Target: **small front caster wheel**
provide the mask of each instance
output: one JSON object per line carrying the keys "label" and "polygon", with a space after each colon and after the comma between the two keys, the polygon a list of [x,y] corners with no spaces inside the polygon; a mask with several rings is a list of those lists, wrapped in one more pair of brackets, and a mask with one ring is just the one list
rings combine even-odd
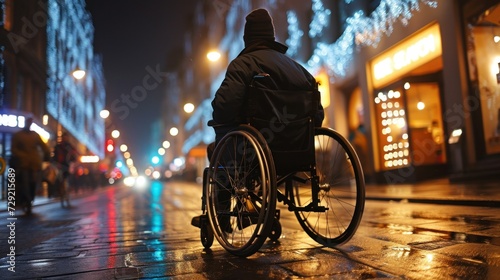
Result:
{"label": "small front caster wheel", "polygon": [[208,249],[212,246],[214,239],[214,235],[212,230],[209,224],[205,222],[201,224],[200,229],[200,236],[201,242],[204,247],[204,248]]}
{"label": "small front caster wheel", "polygon": [[271,231],[268,236],[271,241],[277,241],[281,235],[282,231],[282,228],[280,223],[278,219],[275,218],[273,222],[273,225]]}

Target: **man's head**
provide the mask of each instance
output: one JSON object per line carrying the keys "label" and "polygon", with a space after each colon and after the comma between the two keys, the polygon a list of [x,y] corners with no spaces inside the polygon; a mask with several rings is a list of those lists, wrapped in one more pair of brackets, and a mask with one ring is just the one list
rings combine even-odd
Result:
{"label": "man's head", "polygon": [[275,39],[274,28],[273,21],[267,10],[263,9],[257,9],[249,13],[246,17],[246,21],[244,31],[244,38],[245,46],[247,46],[252,42],[258,40],[265,40],[274,41]]}

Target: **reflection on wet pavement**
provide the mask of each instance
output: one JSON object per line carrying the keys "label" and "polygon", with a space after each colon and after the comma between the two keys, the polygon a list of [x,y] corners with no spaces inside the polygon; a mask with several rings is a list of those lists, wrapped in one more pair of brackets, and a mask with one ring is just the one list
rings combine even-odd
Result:
{"label": "reflection on wet pavement", "polygon": [[[231,255],[215,243],[210,250],[204,250],[200,242],[199,231],[190,225],[190,218],[199,213],[199,186],[174,185],[157,182],[142,190],[108,189],[99,196],[93,197],[69,210],[61,210],[37,214],[32,218],[23,220],[26,224],[33,225],[24,235],[19,235],[19,242],[37,241],[18,254],[18,266],[22,269],[11,279],[30,279],[35,275],[40,278],[59,279],[130,279],[164,277],[175,277],[182,279],[300,279],[304,278],[325,279],[370,279],[374,278],[415,279],[494,279],[499,275],[500,259],[500,214],[497,209],[477,207],[457,207],[402,203],[372,202],[367,203],[364,217],[359,229],[351,241],[336,248],[326,248],[319,245],[302,230],[293,213],[282,211],[283,234],[277,242],[266,242],[256,254],[248,258],[239,258]],[[5,259],[3,257],[0,269],[5,270]],[[6,229],[0,229],[0,233],[4,234]]]}

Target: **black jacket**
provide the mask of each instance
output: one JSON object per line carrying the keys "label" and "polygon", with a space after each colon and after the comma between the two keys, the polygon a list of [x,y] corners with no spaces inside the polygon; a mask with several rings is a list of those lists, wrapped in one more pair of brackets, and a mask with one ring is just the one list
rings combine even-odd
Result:
{"label": "black jacket", "polygon": [[[246,90],[255,75],[262,73],[268,73],[274,83],[266,85],[272,89],[289,90],[310,90],[316,86],[316,82],[313,76],[304,68],[294,60],[285,55],[287,47],[277,42],[259,41],[245,48],[229,65],[225,77],[212,102],[213,112],[213,121],[217,124],[233,125],[244,123],[244,107]],[[320,126],[324,116],[323,107],[319,106],[315,125]]]}

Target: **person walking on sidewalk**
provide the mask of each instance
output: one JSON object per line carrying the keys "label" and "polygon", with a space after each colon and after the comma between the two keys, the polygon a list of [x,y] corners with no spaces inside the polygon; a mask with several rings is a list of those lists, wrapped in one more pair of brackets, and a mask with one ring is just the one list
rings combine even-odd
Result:
{"label": "person walking on sidewalk", "polygon": [[70,173],[70,168],[71,164],[77,160],[78,156],[78,152],[74,147],[69,141],[69,137],[68,133],[64,132],[61,137],[61,141],[55,146],[53,160],[56,164],[59,170],[62,174],[62,180],[61,185],[59,189],[61,197],[61,204],[66,197],[68,205],[69,207],[69,199],[67,198],[68,192],[68,180]]}
{"label": "person walking on sidewalk", "polygon": [[19,131],[13,134],[11,146],[12,157],[10,163],[11,167],[16,171],[16,205],[22,205],[26,214],[30,214],[35,195],[36,189],[41,184],[41,178],[42,162],[50,160],[50,150],[46,143],[44,143],[39,134],[30,130],[33,120],[32,118],[27,118],[24,127]]}

